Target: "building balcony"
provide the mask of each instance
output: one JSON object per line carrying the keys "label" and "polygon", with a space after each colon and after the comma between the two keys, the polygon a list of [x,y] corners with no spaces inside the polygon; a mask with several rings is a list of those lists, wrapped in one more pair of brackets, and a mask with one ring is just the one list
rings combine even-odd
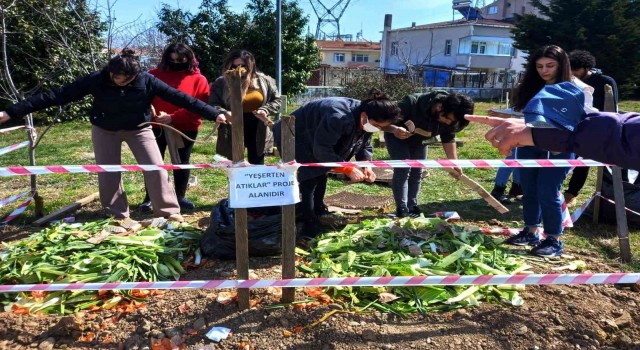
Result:
{"label": "building balcony", "polygon": [[481,69],[485,68],[488,69],[512,69],[511,65],[512,57],[510,56],[484,55],[474,54],[458,54],[456,58],[456,68]]}

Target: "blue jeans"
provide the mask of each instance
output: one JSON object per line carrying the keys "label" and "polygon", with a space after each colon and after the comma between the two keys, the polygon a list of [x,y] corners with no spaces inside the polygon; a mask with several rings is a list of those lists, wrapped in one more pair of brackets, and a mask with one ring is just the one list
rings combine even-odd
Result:
{"label": "blue jeans", "polygon": [[[407,212],[411,208],[418,206],[417,197],[420,189],[422,168],[394,168],[393,173],[392,184],[391,184],[397,211],[402,211]],[[427,145],[407,141],[410,139],[401,140],[397,138],[391,133],[385,133],[384,135],[389,155],[392,160],[403,160],[407,159],[424,160],[427,156]]]}
{"label": "blue jeans", "polygon": [[[520,169],[516,168],[510,168],[504,167],[498,169],[496,174],[495,183],[496,186],[506,187],[510,176],[513,172],[513,183],[520,184]],[[518,148],[516,148],[511,152],[513,153],[504,159],[516,159],[517,153]]]}
{"label": "blue jeans", "polygon": [[[552,167],[548,168],[520,168],[521,185],[523,193],[522,197],[524,222],[527,227],[539,226],[542,222],[544,229],[544,233],[551,236],[557,236],[561,235],[563,230],[562,223],[562,212],[560,190],[563,183],[570,169],[569,167]],[[519,148],[518,155],[518,159],[574,159],[574,153],[565,153],[553,154],[535,147],[529,146]]]}

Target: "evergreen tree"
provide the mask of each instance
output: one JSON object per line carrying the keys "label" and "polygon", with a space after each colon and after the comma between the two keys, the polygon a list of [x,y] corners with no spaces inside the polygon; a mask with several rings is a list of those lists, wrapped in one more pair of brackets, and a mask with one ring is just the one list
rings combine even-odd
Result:
{"label": "evergreen tree", "polygon": [[[254,54],[258,68],[275,79],[276,71],[276,10],[272,0],[251,0],[242,13],[235,13],[229,10],[226,0],[203,0],[198,12],[194,14],[164,5],[159,14],[158,28],[173,41],[182,41],[190,45],[198,58],[202,72],[208,79],[212,80],[219,76],[224,58],[233,49],[247,49]],[[314,39],[304,34],[307,20],[296,1],[283,0],[282,5],[282,84],[283,94],[296,94],[305,90],[305,83],[318,64],[318,52]]]}
{"label": "evergreen tree", "polygon": [[539,9],[541,17],[529,14],[523,16],[517,15],[514,29],[515,45],[518,49],[529,51],[534,50],[544,45],[553,44],[558,45],[568,52],[577,49],[587,50],[596,57],[597,65],[604,73],[616,79],[623,97],[640,96],[640,90],[637,83],[640,79],[640,12],[640,1],[631,0],[531,0],[532,5]]}

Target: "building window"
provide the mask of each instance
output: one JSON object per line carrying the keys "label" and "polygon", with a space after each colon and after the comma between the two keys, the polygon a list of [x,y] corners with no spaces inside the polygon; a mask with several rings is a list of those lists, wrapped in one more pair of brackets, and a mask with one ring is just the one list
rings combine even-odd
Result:
{"label": "building window", "polygon": [[499,43],[498,48],[498,55],[507,56],[511,56],[513,52],[512,45],[508,43]]}
{"label": "building window", "polygon": [[490,6],[488,9],[487,14],[491,15],[493,14],[497,14],[498,12],[498,6]]}
{"label": "building window", "polygon": [[345,60],[345,54],[343,53],[334,53],[334,62],[344,62]]}
{"label": "building window", "polygon": [[393,56],[397,56],[398,54],[399,47],[399,43],[396,41],[391,43],[391,55]]}
{"label": "building window", "polygon": [[445,44],[444,55],[448,56],[451,55],[452,44],[452,40],[446,40]]}
{"label": "building window", "polygon": [[474,54],[485,54],[486,48],[486,42],[473,41],[471,45],[471,53]]}
{"label": "building window", "polygon": [[351,61],[354,62],[369,62],[369,56],[364,54],[353,54],[352,57]]}

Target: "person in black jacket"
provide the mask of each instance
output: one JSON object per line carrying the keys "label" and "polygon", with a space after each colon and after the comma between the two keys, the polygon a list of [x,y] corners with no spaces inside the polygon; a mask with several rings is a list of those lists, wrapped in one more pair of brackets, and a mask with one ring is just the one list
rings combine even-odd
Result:
{"label": "person in black jacket", "polygon": [[[465,114],[473,113],[474,103],[469,96],[457,93],[451,93],[441,90],[435,90],[427,93],[407,95],[397,103],[402,111],[402,120],[396,125],[390,125],[384,128],[387,147],[391,159],[398,160],[412,159],[423,160],[427,158],[427,146],[424,141],[432,137],[439,136],[448,159],[457,159],[457,148],[455,140],[455,134],[465,128],[468,123],[464,118]],[[418,217],[422,212],[418,206],[418,196],[420,188],[422,168],[394,168],[391,186],[393,191],[396,208],[396,216],[401,218],[408,216]],[[461,168],[455,168],[457,175],[462,174]]]}
{"label": "person in black jacket", "polygon": [[[593,107],[600,111],[604,111],[605,101],[605,85],[610,85],[613,92],[614,112],[617,112],[618,96],[618,90],[616,82],[612,77],[602,74],[602,71],[594,68],[596,64],[596,59],[590,52],[582,50],[575,50],[569,53],[570,63],[572,74],[594,89],[593,94]],[[564,193],[564,198],[568,205],[574,205],[579,192],[585,184],[588,176],[589,167],[576,167],[573,172],[566,191]]]}
{"label": "person in black jacket", "polygon": [[[126,142],[139,164],[158,165],[164,163],[150,126],[138,126],[142,123],[152,121],[151,102],[155,96],[211,120],[215,120],[221,113],[218,109],[173,88],[151,75],[142,71],[139,60],[132,50],[124,49],[120,54],[112,58],[103,69],[92,73],[58,89],[34,95],[20,102],[10,106],[0,114],[0,123],[52,106],[59,106],[82,99],[87,95],[93,96],[90,120],[92,127],[92,140],[96,164],[121,164],[121,143]],[[175,193],[165,170],[144,172],[145,183],[150,195],[155,216],[161,216],[177,221],[183,221]],[[101,202],[109,214],[118,219],[129,217],[129,208],[119,172],[98,173],[99,194]]]}
{"label": "person in black jacket", "polygon": [[[339,162],[350,160],[354,155],[357,160],[372,160],[373,151],[370,142],[373,133],[399,120],[400,112],[397,102],[391,100],[377,89],[372,89],[368,99],[363,101],[342,97],[323,98],[307,103],[292,113],[295,118],[295,160],[302,163]],[[298,207],[302,223],[301,236],[313,237],[321,232],[321,222],[324,217],[329,215],[327,207],[323,202],[326,189],[328,167],[300,167],[297,175],[301,198]],[[347,175],[353,182],[367,181],[372,183],[376,176],[370,168],[345,167],[335,169]],[[275,143],[280,150],[281,121],[277,121],[274,127]]]}

